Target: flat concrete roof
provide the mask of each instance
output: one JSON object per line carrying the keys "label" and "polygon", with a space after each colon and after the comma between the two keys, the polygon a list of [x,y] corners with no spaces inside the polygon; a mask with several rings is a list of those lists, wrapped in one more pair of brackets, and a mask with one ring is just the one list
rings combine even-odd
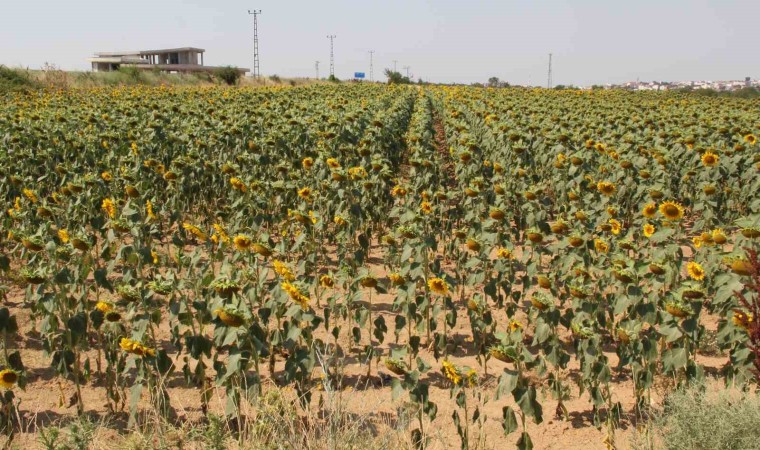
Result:
{"label": "flat concrete roof", "polygon": [[161,49],[151,50],[132,51],[112,52],[99,52],[95,53],[96,56],[103,57],[135,56],[152,55],[158,54],[191,51],[199,53],[205,53],[205,50],[203,49],[192,47],[182,47],[178,48]]}
{"label": "flat concrete roof", "polygon": [[141,55],[147,55],[167,53],[180,52],[190,51],[199,53],[203,53],[206,51],[203,49],[191,47],[182,47],[180,48],[161,49],[153,50],[147,50],[138,52]]}

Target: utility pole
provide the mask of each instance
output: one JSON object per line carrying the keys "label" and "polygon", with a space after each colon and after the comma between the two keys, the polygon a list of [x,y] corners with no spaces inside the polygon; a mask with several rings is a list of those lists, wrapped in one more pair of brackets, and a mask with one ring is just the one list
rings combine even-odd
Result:
{"label": "utility pole", "polygon": [[319,80],[319,67],[320,61],[315,61],[316,79]]}
{"label": "utility pole", "polygon": [[338,36],[332,35],[328,35],[327,38],[330,39],[330,73],[331,77],[334,77],[334,39]]}
{"label": "utility pole", "polygon": [[550,89],[552,88],[552,82],[553,84],[552,75],[552,55],[550,52],[549,56],[548,75],[547,84],[547,88]]}
{"label": "utility pole", "polygon": [[258,38],[258,28],[257,19],[258,15],[262,14],[262,10],[248,10],[248,14],[254,16],[254,56],[253,73],[253,77],[257,79],[260,77],[260,68]]}
{"label": "utility pole", "polygon": [[397,60],[393,60],[394,66],[394,72],[397,72]]}
{"label": "utility pole", "polygon": [[409,78],[410,74],[409,69],[410,71],[410,66],[404,66],[403,68],[406,72],[406,77]]}
{"label": "utility pole", "polygon": [[374,50],[370,50],[369,52],[370,56],[370,82],[372,82],[374,81],[373,76],[373,55],[375,52]]}

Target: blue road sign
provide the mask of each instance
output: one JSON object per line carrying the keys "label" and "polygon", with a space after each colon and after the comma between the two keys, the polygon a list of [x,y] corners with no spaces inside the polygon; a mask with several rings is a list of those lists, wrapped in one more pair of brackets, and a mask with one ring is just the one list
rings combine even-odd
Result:
{"label": "blue road sign", "polygon": [[355,78],[360,79],[364,79],[365,77],[365,73],[363,72],[355,72],[354,77]]}

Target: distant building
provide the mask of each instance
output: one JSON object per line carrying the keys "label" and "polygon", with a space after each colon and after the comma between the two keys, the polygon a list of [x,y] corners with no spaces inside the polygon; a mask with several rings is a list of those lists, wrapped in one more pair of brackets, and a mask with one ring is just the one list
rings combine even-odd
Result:
{"label": "distant building", "polygon": [[745,87],[750,87],[752,86],[751,79],[750,77],[746,77],[745,80]]}
{"label": "distant building", "polygon": [[[96,53],[94,57],[89,59],[93,72],[106,72],[118,70],[121,66],[132,67],[143,70],[157,70],[167,72],[187,73],[192,72],[209,72],[220,68],[213,66],[205,66],[203,61],[204,49],[189,47],[125,52],[106,52]],[[248,68],[236,68],[242,73],[249,72]]]}

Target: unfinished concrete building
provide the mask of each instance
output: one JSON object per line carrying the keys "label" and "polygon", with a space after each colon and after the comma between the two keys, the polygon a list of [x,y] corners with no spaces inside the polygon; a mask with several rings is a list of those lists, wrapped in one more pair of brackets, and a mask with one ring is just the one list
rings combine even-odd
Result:
{"label": "unfinished concrete building", "polygon": [[[127,52],[97,52],[94,57],[89,59],[93,71],[98,72],[116,71],[121,67],[135,67],[142,70],[157,70],[165,72],[183,73],[200,72],[212,72],[220,67],[204,65],[204,49],[188,47]],[[250,70],[246,68],[236,68],[239,72],[244,73]]]}

